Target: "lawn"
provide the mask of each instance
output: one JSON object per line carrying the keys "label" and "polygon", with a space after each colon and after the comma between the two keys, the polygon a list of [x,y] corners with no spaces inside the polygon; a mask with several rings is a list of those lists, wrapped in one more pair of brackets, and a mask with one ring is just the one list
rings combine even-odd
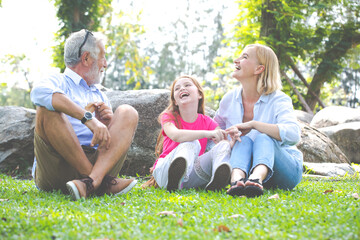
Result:
{"label": "lawn", "polygon": [[70,200],[69,196],[63,195],[58,192],[52,193],[41,192],[36,189],[32,180],[18,180],[6,175],[0,175],[0,234],[0,239],[360,239],[360,200],[356,194],[360,194],[360,176],[353,177],[326,179],[317,179],[306,177],[293,191],[267,190],[263,196],[252,199],[231,197],[222,192],[208,192],[196,190],[184,190],[173,193],[160,189],[154,189],[142,190],[139,183],[129,194],[115,197],[108,196],[85,199],[75,202]]}

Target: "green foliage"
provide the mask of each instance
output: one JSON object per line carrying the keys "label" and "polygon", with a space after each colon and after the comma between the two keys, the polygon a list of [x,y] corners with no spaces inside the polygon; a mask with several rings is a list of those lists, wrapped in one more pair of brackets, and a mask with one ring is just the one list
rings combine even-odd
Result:
{"label": "green foliage", "polygon": [[30,90],[26,90],[21,88],[13,87],[8,87],[6,83],[1,83],[0,86],[0,106],[20,106],[28,108],[35,108],[30,99]]}
{"label": "green foliage", "polygon": [[[149,87],[149,77],[153,70],[148,65],[149,57],[143,56],[139,51],[139,38],[145,32],[142,26],[123,21],[128,17],[124,12],[120,11],[118,14],[113,13],[106,18],[106,23],[104,28],[108,38],[107,47],[108,57],[109,55],[107,74],[103,85],[109,88],[125,90],[132,89],[143,89]],[[140,20],[141,12],[136,17],[136,23]]]}
{"label": "green foliage", "polygon": [[34,107],[30,99],[30,92],[32,88],[33,83],[28,79],[29,69],[29,60],[24,54],[16,55],[10,54],[6,54],[0,61],[3,67],[0,71],[4,78],[0,80],[0,106],[10,106],[8,105],[16,106],[20,106],[30,108],[34,108]]}
{"label": "green foliage", "polygon": [[[0,193],[1,197],[0,222],[0,238],[7,239],[360,239],[360,200],[351,195],[359,192],[359,178],[343,178],[323,180],[305,178],[293,191],[273,190],[266,190],[263,196],[253,199],[230,197],[223,192],[206,192],[202,190],[184,190],[173,193],[169,193],[162,189],[141,190],[138,184],[129,194],[112,197],[108,196],[91,198],[74,202],[69,197],[58,192],[50,193],[40,191],[36,189],[32,180],[17,180],[4,175],[0,175]],[[279,194],[279,199],[267,199],[274,194]]]}
{"label": "green foliage", "polygon": [[[159,34],[163,36],[163,39],[168,39],[164,43],[161,48],[157,48],[158,44],[151,44],[146,50],[150,58],[150,66],[154,69],[155,75],[151,82],[153,88],[167,88],[177,76],[185,74],[196,76],[200,82],[204,81],[209,82],[213,79],[207,75],[214,71],[213,64],[213,60],[217,55],[222,46],[223,34],[224,30],[222,24],[222,15],[224,8],[216,9],[210,4],[216,1],[205,0],[195,2],[187,1],[186,6],[187,11],[180,15],[178,19],[166,26],[159,28]],[[198,6],[210,6],[201,8]]]}
{"label": "green foliage", "polygon": [[[109,69],[106,76],[103,81],[104,86],[115,89],[123,89],[121,90],[148,88],[149,76],[152,72],[151,68],[147,66],[148,57],[144,57],[139,53],[138,38],[144,31],[141,25],[125,22],[129,20],[125,14],[121,11],[118,13],[112,13],[111,0],[85,0],[81,1],[61,0],[55,0],[55,5],[58,9],[57,15],[63,25],[56,35],[56,37],[59,41],[59,44],[53,48],[54,52],[53,57],[54,65],[64,71],[65,67],[63,56],[65,40],[71,32],[78,31],[85,28],[94,31],[103,31],[108,38],[107,47],[108,56],[109,60],[108,64]],[[136,20],[139,21],[139,15]]]}
{"label": "green foliage", "polygon": [[[246,45],[257,42],[266,44],[273,48],[279,58],[281,69],[286,71],[293,68],[291,67],[293,61],[298,67],[303,69],[303,75],[305,78],[310,77],[310,86],[311,90],[318,94],[326,81],[331,84],[333,81],[337,82],[344,66],[343,64],[349,57],[350,48],[351,49],[360,43],[360,2],[356,0],[333,0],[329,1],[315,0],[292,0],[288,1],[282,0],[262,0],[250,1],[241,0],[239,3],[239,12],[238,16],[234,21],[238,23],[234,29],[234,34],[227,38],[227,44],[234,47],[233,52],[236,57]],[[305,92],[310,105],[313,109],[315,103],[311,96]],[[291,88],[286,87],[287,82],[283,80],[284,89],[290,91]]]}
{"label": "green foliage", "polygon": [[63,55],[64,55],[64,43],[66,38],[73,32],[78,31],[82,29],[88,29],[92,31],[96,31],[99,29],[101,20],[104,15],[112,10],[111,5],[111,0],[83,0],[79,1],[67,0],[53,0],[55,5],[58,8],[57,15],[62,24],[60,30],[56,34],[56,38],[59,43],[53,47],[54,54],[53,55],[53,65],[59,68],[63,71],[65,67]]}

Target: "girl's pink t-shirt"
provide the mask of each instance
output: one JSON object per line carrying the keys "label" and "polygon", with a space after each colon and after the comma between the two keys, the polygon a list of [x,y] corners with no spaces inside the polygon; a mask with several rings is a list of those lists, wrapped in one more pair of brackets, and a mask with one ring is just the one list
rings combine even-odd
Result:
{"label": "girl's pink t-shirt", "polygon": [[[182,129],[191,130],[213,130],[219,125],[213,120],[207,116],[202,114],[198,114],[198,116],[195,122],[191,123],[186,122],[181,119],[179,116],[179,120],[181,121]],[[163,130],[161,130],[164,137],[163,148],[163,150],[159,158],[163,158],[167,156],[171,151],[177,147],[180,143],[176,142],[169,138]],[[161,125],[163,126],[164,123],[170,122],[174,124],[176,126],[174,119],[173,121],[173,116],[164,113],[161,119]],[[205,152],[208,138],[203,138],[199,140],[201,146],[201,150],[200,151],[199,156],[201,155]],[[156,161],[154,167],[156,166],[157,160]]]}

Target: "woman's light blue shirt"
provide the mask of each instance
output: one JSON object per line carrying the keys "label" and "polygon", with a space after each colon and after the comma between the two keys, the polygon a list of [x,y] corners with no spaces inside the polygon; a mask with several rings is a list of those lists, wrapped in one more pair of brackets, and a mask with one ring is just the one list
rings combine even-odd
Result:
{"label": "woman's light blue shirt", "polygon": [[[254,115],[253,120],[266,123],[274,124],[278,125],[281,141],[278,141],[280,145],[288,150],[288,152],[298,155],[299,150],[296,148],[295,144],[299,142],[301,137],[301,129],[295,115],[292,103],[291,98],[281,91],[278,90],[270,94],[261,96],[254,106],[253,113]],[[242,88],[239,87],[225,94],[220,103],[219,108],[216,113],[214,119],[223,130],[232,126],[243,122],[244,110],[242,99]],[[257,130],[253,129],[246,135],[254,140],[259,133]]]}

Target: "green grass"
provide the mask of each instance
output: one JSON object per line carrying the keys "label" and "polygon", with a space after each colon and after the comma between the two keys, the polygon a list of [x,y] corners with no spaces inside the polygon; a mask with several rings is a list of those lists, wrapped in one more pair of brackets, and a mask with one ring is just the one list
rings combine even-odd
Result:
{"label": "green grass", "polygon": [[[41,192],[36,189],[32,180],[18,180],[6,175],[0,175],[0,239],[360,239],[360,199],[353,198],[352,193],[360,193],[360,178],[314,179],[306,178],[292,191],[266,190],[264,195],[255,199],[236,198],[226,195],[224,191],[218,193],[190,190],[184,190],[173,193],[160,189],[140,190],[140,183],[127,195],[115,197],[108,196],[85,199],[76,202],[71,201],[69,197],[58,192],[52,193]],[[157,215],[163,211],[174,211],[176,215]],[[278,194],[280,199],[267,199],[274,194]],[[323,193],[328,190],[333,192]]]}

